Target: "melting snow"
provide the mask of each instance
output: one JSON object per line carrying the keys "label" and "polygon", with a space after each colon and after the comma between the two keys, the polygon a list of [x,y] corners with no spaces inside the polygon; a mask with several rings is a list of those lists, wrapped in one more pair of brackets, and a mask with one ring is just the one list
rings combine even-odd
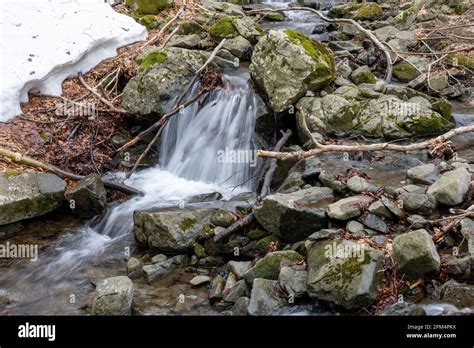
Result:
{"label": "melting snow", "polygon": [[105,59],[115,56],[117,48],[146,39],[147,30],[128,16],[117,13],[103,0],[0,0],[0,121],[5,121],[21,113],[20,103],[28,102],[28,92],[40,92],[46,94],[60,95],[62,91],[62,82],[67,78],[86,72]]}

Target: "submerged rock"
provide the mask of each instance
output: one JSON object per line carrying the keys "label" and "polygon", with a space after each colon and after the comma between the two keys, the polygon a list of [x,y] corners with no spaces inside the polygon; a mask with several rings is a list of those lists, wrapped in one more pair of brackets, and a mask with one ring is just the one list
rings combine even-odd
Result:
{"label": "submerged rock", "polygon": [[116,277],[108,278],[98,283],[95,291],[95,295],[92,306],[92,315],[131,315],[132,309],[133,292],[134,290],[132,281],[127,276],[120,276]]}
{"label": "submerged rock", "polygon": [[394,238],[393,243],[393,257],[398,271],[400,275],[404,275],[409,278],[412,279],[422,276],[427,273],[432,272],[438,272],[440,268],[440,258],[435,245],[431,237],[427,231],[422,229],[400,235]]}
{"label": "submerged rock", "polygon": [[33,172],[23,173],[11,171],[0,172],[0,225],[4,225],[35,217],[37,217],[53,211],[61,206],[64,200],[64,191],[66,187],[66,182],[54,174],[48,173],[39,173]]}
{"label": "submerged rock", "polygon": [[324,45],[309,38],[293,30],[288,30],[271,31],[259,41],[254,50],[250,67],[251,75],[260,89],[265,93],[269,100],[273,111],[282,112],[306,94],[307,91],[318,91],[334,79],[335,75],[335,63],[331,52]]}
{"label": "submerged rock", "polygon": [[197,237],[200,235],[204,227],[210,223],[211,218],[217,209],[203,208],[199,209],[195,208],[159,208],[150,210],[134,212],[134,231],[135,237],[138,243],[146,247],[160,251],[169,252],[182,252],[192,250]]}
{"label": "submerged rock", "polygon": [[308,250],[308,292],[311,297],[333,302],[350,309],[368,306],[376,300],[381,279],[380,273],[384,256],[383,252],[348,240],[335,241],[327,240],[311,244]]}
{"label": "submerged rock", "polygon": [[324,208],[327,204],[332,202],[334,198],[333,192],[330,188],[313,187],[287,194],[278,193],[267,196],[263,201],[262,206],[255,210],[254,214],[257,221],[267,230],[279,237],[290,242],[295,242],[305,238],[316,229],[323,228],[327,222],[326,214]]}
{"label": "submerged rock", "polygon": [[445,173],[433,184],[428,189],[427,193],[433,195],[434,197],[439,203],[451,206],[461,204],[466,196],[471,182],[471,174],[464,168],[459,168]]}

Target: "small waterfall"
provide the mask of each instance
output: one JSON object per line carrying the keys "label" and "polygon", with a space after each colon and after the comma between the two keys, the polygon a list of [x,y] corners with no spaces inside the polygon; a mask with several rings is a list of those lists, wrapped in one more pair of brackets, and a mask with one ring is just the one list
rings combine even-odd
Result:
{"label": "small waterfall", "polygon": [[6,290],[21,299],[22,305],[27,314],[35,313],[35,303],[40,310],[45,308],[47,300],[54,304],[54,297],[60,294],[82,291],[86,288],[90,277],[83,269],[88,265],[100,265],[109,254],[121,255],[124,245],[133,248],[133,211],[168,206],[174,206],[194,195],[219,191],[226,199],[238,193],[251,191],[255,181],[254,177],[257,167],[241,158],[231,156],[234,160],[227,161],[228,157],[219,158],[219,152],[247,154],[249,160],[255,159],[254,131],[256,107],[256,96],[249,84],[249,73],[241,73],[235,76],[224,76],[225,88],[212,92],[202,105],[195,104],[176,115],[167,126],[161,138],[160,164],[133,174],[126,183],[145,192],[143,197],[134,197],[123,203],[112,205],[103,216],[92,220],[86,225],[78,229],[67,232],[40,252],[38,261],[34,263],[19,261],[11,265],[0,280],[0,291]]}

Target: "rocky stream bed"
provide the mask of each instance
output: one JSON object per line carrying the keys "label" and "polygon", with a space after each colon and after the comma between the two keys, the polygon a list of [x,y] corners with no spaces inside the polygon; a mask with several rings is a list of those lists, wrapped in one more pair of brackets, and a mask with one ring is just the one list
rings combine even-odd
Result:
{"label": "rocky stream bed", "polygon": [[[306,0],[299,3],[279,2],[240,4],[204,1],[192,19],[178,20],[171,29],[176,30],[164,47],[150,46],[137,58],[137,74],[124,83],[122,102],[130,126],[145,128],[171,110],[177,99],[222,39],[226,39],[210,68],[221,73],[223,84],[170,120],[151,156],[125,183],[142,191],[144,195],[113,201],[97,174],[91,174],[73,186],[52,173],[11,170],[0,172],[0,245],[37,245],[38,260],[1,257],[0,262],[0,314],[181,315],[421,315],[472,314],[474,309],[474,133],[457,135],[438,147],[414,151],[330,152],[295,160],[278,160],[268,196],[259,197],[269,163],[256,156],[256,149],[273,149],[282,129],[294,132],[282,151],[303,153],[317,143],[351,145],[385,142],[408,144],[474,123],[474,106],[471,99],[473,59],[468,50],[450,54],[445,69],[433,69],[425,55],[393,55],[393,80],[385,82],[386,60],[373,44],[351,24],[327,23],[308,11],[254,12],[263,9],[290,9],[301,5],[324,11],[331,18],[352,18],[371,30],[377,38],[398,52],[410,52],[420,48],[418,30],[464,18],[471,13],[469,1],[434,1],[404,2],[384,0],[334,6]],[[153,16],[174,3],[159,1],[159,8],[145,8],[141,0],[126,0],[131,16],[151,30],[164,26]],[[151,139],[145,138],[127,154],[117,153],[109,177],[121,178]],[[254,222],[221,240],[214,238],[251,212]],[[238,150],[251,156],[243,160],[221,160],[217,153]],[[137,133],[113,138],[116,147],[122,146]],[[199,91],[196,84],[186,95]]]}

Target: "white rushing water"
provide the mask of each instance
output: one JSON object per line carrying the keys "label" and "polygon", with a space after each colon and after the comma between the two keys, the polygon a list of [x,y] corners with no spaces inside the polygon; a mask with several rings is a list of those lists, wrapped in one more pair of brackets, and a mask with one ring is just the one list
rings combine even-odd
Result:
{"label": "white rushing water", "polygon": [[168,125],[161,140],[161,164],[135,173],[126,183],[144,192],[144,196],[136,196],[123,203],[111,207],[103,216],[76,230],[72,230],[48,245],[47,249],[40,252],[39,259],[36,263],[22,263],[18,268],[10,267],[4,279],[14,285],[14,290],[26,302],[33,302],[40,298],[52,298],[55,291],[62,291],[66,288],[83,287],[89,280],[82,270],[86,266],[114,252],[117,245],[129,245],[133,238],[133,211],[138,210],[177,205],[192,196],[205,193],[220,192],[227,199],[239,193],[251,191],[256,168],[247,163],[236,161],[232,163],[223,163],[217,159],[220,150],[255,152],[254,133],[256,101],[254,93],[249,85],[249,74],[225,77],[225,89],[212,92],[203,105],[195,104],[176,116]]}

